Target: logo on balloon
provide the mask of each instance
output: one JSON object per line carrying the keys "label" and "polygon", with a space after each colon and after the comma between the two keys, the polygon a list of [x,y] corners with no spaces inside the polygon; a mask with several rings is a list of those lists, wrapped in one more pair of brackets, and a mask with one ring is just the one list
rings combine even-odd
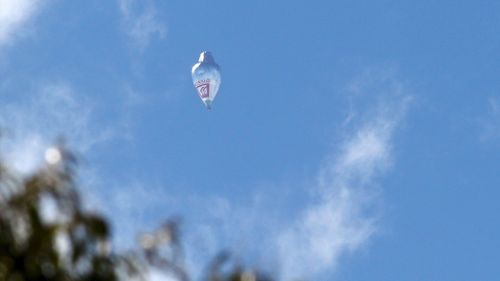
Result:
{"label": "logo on balloon", "polygon": [[198,91],[201,98],[208,98],[209,96],[209,90],[210,80],[202,80],[196,82],[196,87]]}

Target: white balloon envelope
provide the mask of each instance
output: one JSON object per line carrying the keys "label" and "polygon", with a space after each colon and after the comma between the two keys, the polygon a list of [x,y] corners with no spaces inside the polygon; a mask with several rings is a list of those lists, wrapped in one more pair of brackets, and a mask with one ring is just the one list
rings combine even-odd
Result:
{"label": "white balloon envelope", "polygon": [[198,61],[192,68],[192,77],[194,86],[197,90],[198,94],[207,108],[207,109],[211,109],[211,105],[217,94],[220,86],[221,80],[220,67],[215,61],[211,53],[211,52],[206,51],[201,53]]}

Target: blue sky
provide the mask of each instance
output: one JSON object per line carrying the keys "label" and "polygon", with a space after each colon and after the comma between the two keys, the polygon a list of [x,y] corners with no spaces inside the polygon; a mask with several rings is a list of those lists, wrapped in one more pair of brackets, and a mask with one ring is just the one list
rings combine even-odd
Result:
{"label": "blue sky", "polygon": [[[6,132],[2,145],[3,156],[21,173],[28,174],[42,163],[44,151],[62,134],[82,158],[81,185],[88,206],[112,216],[116,248],[131,247],[136,233],[150,229],[174,213],[183,216],[188,266],[199,275],[203,264],[221,248],[230,248],[249,264],[262,267],[284,280],[303,277],[313,280],[494,280],[500,276],[500,206],[498,202],[500,182],[500,7],[499,1],[234,1],[156,1],[120,0],[114,1],[0,0],[0,123]],[[190,70],[203,50],[211,50],[222,69],[222,85],[211,112],[205,109],[192,86]]]}

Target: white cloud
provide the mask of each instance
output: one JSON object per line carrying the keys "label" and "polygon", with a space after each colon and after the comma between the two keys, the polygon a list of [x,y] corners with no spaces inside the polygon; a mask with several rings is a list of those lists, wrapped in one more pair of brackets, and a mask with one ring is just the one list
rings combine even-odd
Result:
{"label": "white cloud", "polygon": [[45,85],[36,90],[36,95],[28,97],[31,99],[7,103],[0,106],[0,125],[4,133],[1,149],[2,154],[5,159],[14,169],[23,174],[30,173],[42,163],[45,150],[51,146],[60,137],[65,137],[68,145],[83,153],[88,152],[97,144],[112,138],[114,133],[111,129],[105,128],[94,120],[92,105],[88,102],[80,99],[71,87],[64,83],[58,82]]}
{"label": "white cloud", "polygon": [[177,192],[165,185],[150,179],[146,180],[121,180],[120,182],[101,184],[97,186],[107,186],[95,191],[97,207],[112,218],[113,232],[117,234],[114,238],[114,246],[119,249],[127,249],[137,244],[137,235],[146,231],[152,231],[172,216],[181,215],[182,240],[185,247],[185,263],[192,280],[200,279],[205,274],[206,266],[221,250],[229,249],[237,253],[249,253],[252,247],[256,252],[255,243],[257,236],[266,236],[269,232],[265,231],[261,234],[256,234],[256,227],[262,230],[261,223],[267,219],[262,218],[262,210],[259,206],[258,198],[254,198],[248,206],[237,205],[223,197],[214,195],[204,196],[193,194]]}
{"label": "white cloud", "polygon": [[[330,156],[323,166],[316,183],[309,188],[317,192],[317,199],[304,210],[298,219],[278,237],[278,246],[280,253],[280,260],[283,264],[283,273],[286,278],[313,276],[322,272],[334,270],[343,254],[354,251],[367,242],[377,230],[377,222],[378,214],[375,208],[377,185],[376,178],[389,168],[393,159],[391,149],[394,131],[405,112],[410,98],[401,94],[401,85],[389,76],[377,79],[372,72],[368,79],[364,78],[349,87],[356,90],[356,94],[362,93],[363,98],[371,98],[367,95],[377,95],[378,107],[367,110],[368,114],[362,115],[358,125],[346,135],[338,150]],[[349,118],[353,118],[354,114],[349,114]]]}
{"label": "white cloud", "polygon": [[179,279],[173,276],[166,274],[166,273],[156,269],[152,268],[150,268],[147,277],[144,279],[151,281],[178,281]]}
{"label": "white cloud", "polygon": [[489,105],[486,117],[481,120],[482,132],[480,136],[480,141],[487,141],[500,139],[500,101],[496,98],[490,98],[488,101],[488,105]]}
{"label": "white cloud", "polygon": [[392,148],[395,131],[402,121],[411,98],[405,93],[403,85],[391,74],[372,71],[351,83],[347,89],[353,105],[344,126],[343,138],[326,157],[317,176],[307,187],[316,197],[305,202],[305,209],[298,211],[298,216],[281,216],[273,196],[265,192],[242,202],[235,202],[216,195],[202,197],[173,190],[151,179],[106,183],[107,188],[96,192],[101,207],[112,216],[117,236],[116,244],[119,248],[133,246],[137,232],[150,230],[161,223],[160,219],[165,218],[172,214],[184,215],[183,240],[186,247],[186,263],[193,277],[200,277],[205,271],[204,265],[222,249],[231,249],[246,262],[255,263],[266,270],[273,271],[276,261],[281,263],[284,280],[299,277],[313,277],[319,274],[335,270],[342,256],[358,249],[369,241],[378,230],[379,213],[376,207],[379,183],[377,179],[391,167],[394,158]]}
{"label": "white cloud", "polygon": [[40,5],[39,0],[0,0],[0,46],[8,44],[13,39],[19,35],[19,31],[22,26],[29,21],[29,19],[33,16]]}
{"label": "white cloud", "polygon": [[166,34],[166,27],[164,23],[159,20],[157,10],[151,1],[123,0],[117,0],[123,17],[124,27],[133,44],[141,50],[144,50],[150,43],[153,38],[163,39]]}
{"label": "white cloud", "polygon": [[[150,231],[157,227],[172,214],[171,206],[176,203],[175,198],[171,195],[167,189],[158,187],[159,185],[150,182],[147,186],[142,184],[137,181],[123,180],[124,182],[100,182],[95,186],[91,187],[96,196],[97,206],[112,218],[112,222],[115,232],[121,234],[114,237],[114,245],[120,249],[132,247],[137,241],[136,236],[139,232]],[[106,185],[105,189],[101,188]]]}

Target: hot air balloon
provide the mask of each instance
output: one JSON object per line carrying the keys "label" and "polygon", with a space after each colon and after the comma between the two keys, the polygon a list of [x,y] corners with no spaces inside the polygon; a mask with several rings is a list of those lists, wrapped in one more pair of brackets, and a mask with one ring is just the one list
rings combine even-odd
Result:
{"label": "hot air balloon", "polygon": [[221,81],[220,67],[215,61],[211,53],[212,52],[205,51],[200,54],[198,62],[192,67],[192,75],[193,83],[200,97],[207,108],[207,109],[211,109],[211,105],[217,94]]}

